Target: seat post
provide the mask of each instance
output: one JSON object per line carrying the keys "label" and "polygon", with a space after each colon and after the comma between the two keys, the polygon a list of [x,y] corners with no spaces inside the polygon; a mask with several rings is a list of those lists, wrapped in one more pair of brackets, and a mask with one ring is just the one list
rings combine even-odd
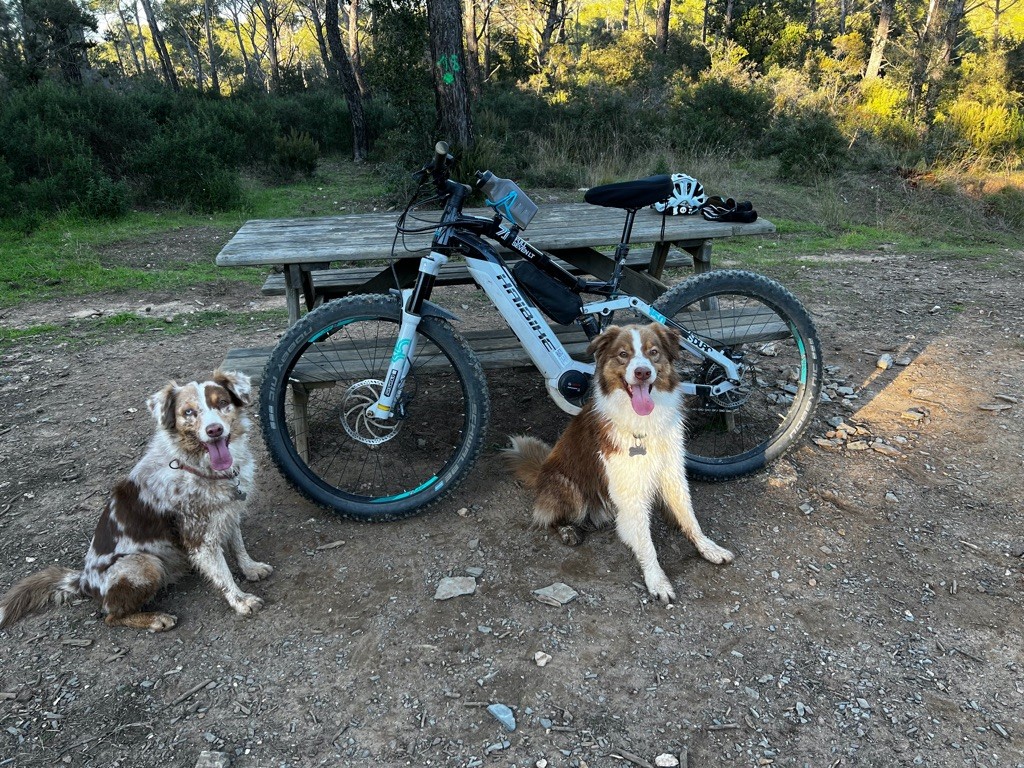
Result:
{"label": "seat post", "polygon": [[626,210],[626,217],[620,243],[617,245],[615,253],[613,271],[611,279],[613,294],[617,293],[618,286],[625,259],[628,254],[632,228],[634,223],[635,216],[637,209],[630,208]]}

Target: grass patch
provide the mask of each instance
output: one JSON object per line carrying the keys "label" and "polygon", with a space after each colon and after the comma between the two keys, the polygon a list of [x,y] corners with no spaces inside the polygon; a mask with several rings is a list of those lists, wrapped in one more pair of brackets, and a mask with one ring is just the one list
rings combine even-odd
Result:
{"label": "grass patch", "polygon": [[47,324],[18,329],[0,327],[0,350],[8,347],[17,342],[38,337],[44,337],[52,334],[60,330],[59,326]]}
{"label": "grass patch", "polygon": [[[240,225],[250,218],[283,218],[356,212],[386,205],[385,183],[368,168],[338,162],[328,163],[312,178],[281,186],[265,186],[255,179],[248,179],[246,201],[241,210],[209,215],[192,215],[178,211],[139,211],[114,221],[85,220],[68,214],[43,221],[29,234],[17,228],[0,229],[0,307],[28,301],[104,292],[175,290],[198,283],[229,279],[259,284],[266,276],[265,268],[221,268],[214,263],[216,253]],[[171,237],[194,230],[204,234],[193,244],[186,240],[175,245],[177,254],[161,264],[158,257],[148,260],[140,253],[146,241],[166,235]]]}

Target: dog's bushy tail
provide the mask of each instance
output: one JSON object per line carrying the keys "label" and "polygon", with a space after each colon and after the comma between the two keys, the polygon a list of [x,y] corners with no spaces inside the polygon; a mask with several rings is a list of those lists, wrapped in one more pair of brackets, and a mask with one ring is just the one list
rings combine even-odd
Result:
{"label": "dog's bushy tail", "polygon": [[30,613],[41,610],[50,602],[59,605],[82,594],[79,585],[81,572],[58,566],[50,566],[42,571],[26,577],[14,585],[0,600],[0,629],[4,629]]}
{"label": "dog's bushy tail", "polygon": [[551,447],[545,443],[533,437],[519,435],[510,437],[511,447],[503,451],[516,477],[530,489],[535,491],[541,467],[551,451]]}

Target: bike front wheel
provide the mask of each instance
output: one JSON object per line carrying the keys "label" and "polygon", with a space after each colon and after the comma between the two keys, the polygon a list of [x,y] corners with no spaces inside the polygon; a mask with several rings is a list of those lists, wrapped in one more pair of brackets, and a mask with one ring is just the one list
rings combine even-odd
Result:
{"label": "bike front wheel", "polygon": [[[809,424],[820,397],[822,385],[821,346],[812,320],[795,296],[774,280],[751,272],[736,270],[718,270],[698,275],[671,288],[653,307],[741,365],[743,373],[740,386],[718,396],[700,394],[686,398],[686,465],[689,476],[709,480],[727,480],[755,472],[781,456],[798,440]],[[713,386],[726,379],[722,367],[706,359],[698,360],[687,355],[681,366],[684,381]]]}
{"label": "bike front wheel", "polygon": [[379,397],[396,346],[402,311],[396,296],[364,295],[335,300],[303,316],[280,340],[265,368],[259,399],[263,433],[271,458],[288,481],[307,498],[346,517],[366,521],[394,520],[416,514],[451,491],[470,469],[479,454],[489,416],[487,386],[480,363],[463,338],[442,317],[424,316],[419,324],[409,372],[393,418],[379,421],[366,413]]}

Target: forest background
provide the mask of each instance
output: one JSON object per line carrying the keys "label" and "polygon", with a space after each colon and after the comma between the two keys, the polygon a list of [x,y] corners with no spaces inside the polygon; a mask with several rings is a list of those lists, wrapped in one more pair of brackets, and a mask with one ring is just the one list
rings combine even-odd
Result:
{"label": "forest background", "polygon": [[397,198],[438,137],[454,142],[464,174],[485,166],[534,187],[577,187],[652,173],[742,165],[747,175],[820,191],[821,180],[854,173],[873,191],[877,215],[894,183],[966,198],[996,231],[1024,229],[1021,167],[1024,144],[1024,0],[462,0],[54,0],[0,0],[0,230],[29,234],[56,216],[113,220],[137,210],[252,211],[252,191],[323,173],[325,159],[351,158],[379,180],[377,199]]}

